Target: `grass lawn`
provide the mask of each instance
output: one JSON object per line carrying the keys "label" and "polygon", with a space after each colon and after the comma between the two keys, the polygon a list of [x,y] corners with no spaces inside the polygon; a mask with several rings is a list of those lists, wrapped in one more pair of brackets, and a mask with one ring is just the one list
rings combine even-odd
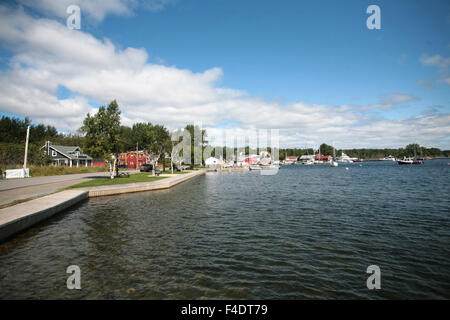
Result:
{"label": "grass lawn", "polygon": [[77,188],[92,187],[110,185],[128,184],[133,183],[146,182],[150,182],[166,178],[167,177],[155,176],[151,176],[151,172],[141,173],[133,174],[128,177],[122,177],[111,179],[109,177],[105,177],[97,178],[77,184],[68,188]]}

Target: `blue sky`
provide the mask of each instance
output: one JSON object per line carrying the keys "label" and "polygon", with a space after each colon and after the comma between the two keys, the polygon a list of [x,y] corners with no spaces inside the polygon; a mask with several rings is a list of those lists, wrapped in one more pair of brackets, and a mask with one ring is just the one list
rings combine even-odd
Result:
{"label": "blue sky", "polygon": [[[448,104],[450,92],[445,84],[439,82],[432,94],[417,82],[422,79],[435,80],[437,71],[420,65],[419,58],[424,54],[448,54],[450,40],[449,27],[449,1],[272,1],[251,0],[247,1],[180,1],[161,12],[155,13],[140,11],[133,17],[108,17],[99,28],[92,28],[92,33],[110,38],[119,45],[147,48],[151,56],[162,58],[166,64],[199,72],[209,68],[219,66],[224,70],[223,86],[244,89],[252,95],[289,102],[300,101],[325,104],[376,103],[380,95],[392,92],[406,92],[423,97],[422,102],[410,104],[417,114],[428,104]],[[382,30],[368,30],[366,26],[366,8],[372,3],[379,3],[382,13]]]}
{"label": "blue sky", "polygon": [[[209,1],[193,0],[161,1],[165,5],[158,10],[148,10],[129,0],[113,0],[130,7],[129,12],[106,12],[103,19],[93,18],[80,1],[82,16],[82,28],[78,32],[92,36],[100,41],[111,40],[116,52],[132,47],[144,51],[149,55],[146,64],[166,66],[167,70],[197,74],[216,68],[221,70],[212,82],[213,89],[224,88],[243,92],[242,101],[260,102],[266,105],[276,105],[274,112],[279,113],[295,108],[296,103],[325,106],[322,117],[358,117],[347,128],[349,133],[361,132],[365,125],[389,124],[396,128],[401,124],[406,126],[400,130],[416,130],[425,120],[417,122],[417,116],[434,115],[426,121],[435,121],[446,130],[449,126],[447,115],[450,111],[449,69],[450,43],[450,3],[446,1],[371,1],[245,0]],[[245,116],[220,99],[214,106],[226,111],[230,107],[229,117],[222,114],[204,118],[207,127],[215,128],[237,124],[243,127],[264,127],[264,123],[246,122]],[[24,0],[7,3],[11,9],[23,6],[25,15],[39,22],[44,18],[64,25],[67,14],[57,11],[57,6],[50,7],[40,6]],[[60,100],[84,97],[93,108],[108,102],[101,97],[81,90],[78,85],[71,88],[66,78],[57,83],[56,97]],[[2,71],[10,69],[12,59],[30,46],[0,39],[3,45],[0,52]],[[296,136],[295,129],[328,125],[318,116],[312,116],[309,123],[296,128],[292,123],[283,128],[283,119],[266,127],[280,127],[289,137]],[[366,26],[366,7],[375,3],[381,8],[381,30],[369,30]],[[422,143],[450,147],[448,134],[427,137]],[[139,120],[137,108],[157,107],[153,104],[141,104],[125,114],[129,123]],[[321,138],[301,133],[299,140],[286,139],[286,143],[301,145]],[[411,137],[405,137],[404,141],[379,139],[390,147],[399,145]],[[144,119],[154,122],[164,120],[171,126],[172,119],[157,118]],[[334,106],[347,110],[347,114],[334,114]],[[12,107],[3,106],[0,100],[0,111],[11,113]],[[335,120],[337,133],[347,125]],[[49,117],[39,115],[34,118],[52,123]],[[342,139],[349,148],[353,141],[349,136]],[[409,120],[416,121],[414,129],[405,125]],[[64,125],[60,130],[72,130],[71,125]],[[133,99],[124,96],[124,102],[134,103]],[[207,103],[192,104],[193,109]]]}

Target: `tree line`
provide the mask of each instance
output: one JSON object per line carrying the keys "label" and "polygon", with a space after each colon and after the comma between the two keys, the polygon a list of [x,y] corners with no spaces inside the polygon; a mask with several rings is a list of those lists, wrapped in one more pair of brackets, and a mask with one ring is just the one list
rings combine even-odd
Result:
{"label": "tree line", "polygon": [[[173,145],[182,140],[182,135],[172,143],[170,133],[165,126],[148,122],[136,123],[130,127],[121,124],[120,111],[118,103],[115,99],[106,106],[101,106],[95,114],[87,113],[82,126],[75,134],[67,134],[58,132],[55,127],[41,124],[32,124],[29,118],[21,119],[4,116],[0,119],[0,165],[2,169],[8,166],[15,166],[23,163],[24,147],[27,127],[30,126],[29,150],[28,163],[35,165],[48,165],[52,160],[40,150],[47,140],[55,145],[78,146],[87,154],[94,158],[110,159],[112,154],[140,149],[144,149],[156,155],[162,161],[166,154],[171,154]],[[392,149],[344,149],[334,150],[332,146],[322,143],[319,148],[322,155],[339,155],[343,152],[350,156],[368,160],[381,158],[390,155],[398,158],[417,155],[428,157],[450,157],[450,150],[441,150],[437,148],[428,148],[415,144],[409,144],[404,148]],[[194,158],[195,153],[202,155],[201,163],[205,160],[203,155],[206,148],[211,148],[211,155],[215,157],[215,148],[208,145],[206,130],[193,125],[187,125],[184,129],[191,135],[191,166],[196,162]],[[278,153],[281,161],[287,156],[312,155],[318,151],[311,148],[280,148]],[[238,148],[224,148],[224,157],[227,149],[231,153],[236,154]],[[258,153],[258,150],[251,150],[248,146],[244,148],[246,154],[253,153]],[[268,147],[269,152],[273,151]]]}
{"label": "tree line", "polygon": [[310,148],[300,149],[292,148],[280,149],[280,159],[283,160],[287,156],[294,156],[311,155],[317,153],[320,149],[320,154],[333,156],[334,152],[338,156],[340,156],[342,152],[351,157],[359,158],[367,160],[376,160],[391,155],[398,158],[418,156],[429,157],[450,157],[450,150],[442,150],[433,147],[429,148],[421,146],[418,144],[409,144],[403,148],[389,148],[377,149],[373,148],[347,149],[339,149],[333,150],[333,147],[323,142],[318,149],[314,150]]}

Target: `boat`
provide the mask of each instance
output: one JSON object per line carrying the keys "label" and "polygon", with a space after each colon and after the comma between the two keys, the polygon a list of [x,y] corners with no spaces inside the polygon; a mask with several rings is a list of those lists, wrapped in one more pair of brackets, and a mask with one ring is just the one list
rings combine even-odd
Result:
{"label": "boat", "polygon": [[249,170],[262,170],[261,166],[257,165],[253,165],[249,167]]}
{"label": "boat", "polygon": [[408,157],[404,157],[403,160],[398,160],[398,164],[400,165],[411,164],[417,165],[424,164],[424,163],[423,159],[418,159],[417,154],[416,156],[416,151],[414,148],[414,158]]}
{"label": "boat", "polygon": [[390,155],[386,157],[380,159],[380,161],[396,161],[396,158],[394,156]]}
{"label": "boat", "polygon": [[402,160],[398,160],[398,164],[400,165],[417,164],[423,164],[425,163],[421,160],[414,159],[410,157],[404,157]]}
{"label": "boat", "polygon": [[342,152],[341,155],[342,156],[338,158],[338,162],[347,163],[353,163],[354,158],[349,157],[349,156]]}

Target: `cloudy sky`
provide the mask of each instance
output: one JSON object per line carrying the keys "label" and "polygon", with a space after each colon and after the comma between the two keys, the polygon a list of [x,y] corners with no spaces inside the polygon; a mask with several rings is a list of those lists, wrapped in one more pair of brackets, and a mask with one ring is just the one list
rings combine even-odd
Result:
{"label": "cloudy sky", "polygon": [[[211,141],[219,141],[223,135],[241,135],[256,129],[279,129],[281,147],[312,147],[325,142],[340,148],[365,147],[401,147],[413,142],[450,150],[450,5],[449,1],[279,0],[147,0],[20,0],[0,2],[0,115],[30,117],[34,123],[50,124],[65,132],[76,132],[87,112],[95,112],[98,107],[116,98],[122,111],[122,123],[128,125],[144,121],[166,125],[170,130],[182,127],[189,123],[202,123],[209,133]],[[381,30],[370,30],[366,27],[367,7],[375,3],[381,8]],[[66,26],[67,7],[73,3],[81,7],[81,30],[71,30]]]}

